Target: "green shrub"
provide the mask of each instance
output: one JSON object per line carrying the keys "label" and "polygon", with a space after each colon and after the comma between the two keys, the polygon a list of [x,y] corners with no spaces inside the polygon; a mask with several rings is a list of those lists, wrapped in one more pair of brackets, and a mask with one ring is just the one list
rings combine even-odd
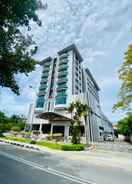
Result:
{"label": "green shrub", "polygon": [[31,144],[36,144],[36,141],[35,140],[31,140],[30,143]]}
{"label": "green shrub", "polygon": [[67,151],[81,151],[85,149],[85,146],[82,144],[63,144],[61,147],[62,150]]}
{"label": "green shrub", "polygon": [[13,131],[18,132],[22,129],[21,128],[17,126],[14,126],[10,129]]}
{"label": "green shrub", "polygon": [[61,150],[61,144],[53,143],[48,142],[44,141],[39,141],[35,144],[47,147],[53,149]]}
{"label": "green shrub", "polygon": [[31,136],[32,134],[32,132],[30,131],[28,132],[21,132],[21,135],[26,136]]}
{"label": "green shrub", "polygon": [[81,151],[85,149],[85,146],[82,144],[62,144],[52,143],[44,141],[39,141],[35,144],[47,147],[53,149],[61,150],[66,151]]}
{"label": "green shrub", "polygon": [[1,130],[0,133],[0,137],[5,137],[2,132]]}

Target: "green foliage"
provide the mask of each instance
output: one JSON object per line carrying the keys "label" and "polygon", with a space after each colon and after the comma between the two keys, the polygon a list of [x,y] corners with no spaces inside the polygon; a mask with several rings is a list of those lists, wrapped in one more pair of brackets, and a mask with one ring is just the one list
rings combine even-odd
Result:
{"label": "green foliage", "polygon": [[21,128],[17,126],[13,126],[12,128],[11,126],[11,130],[17,132],[18,132],[22,129]]}
{"label": "green foliage", "polygon": [[12,115],[11,117],[7,117],[3,112],[0,112],[0,130],[1,132],[5,132],[10,130],[17,131],[23,130],[25,125],[25,120],[24,118],[17,115]]}
{"label": "green foliage", "polygon": [[85,146],[82,144],[64,144],[66,145],[62,145],[61,148],[62,150],[67,151],[81,151],[85,149]]}
{"label": "green foliage", "polygon": [[118,133],[125,135],[125,136],[130,135],[132,134],[132,115],[130,115],[126,117],[119,121],[118,124],[117,129]]}
{"label": "green foliage", "polygon": [[114,105],[113,110],[121,109],[127,112],[132,113],[132,45],[129,45],[128,48],[127,52],[125,54],[124,62],[119,71],[119,78],[122,82],[122,84],[120,90],[119,97],[119,101]]}
{"label": "green foliage", "polygon": [[85,149],[85,145],[81,144],[61,144],[55,143],[44,141],[37,141],[23,138],[19,138],[12,136],[6,136],[8,137],[4,137],[4,139],[15,141],[21,142],[23,143],[27,143],[34,144],[46,147],[52,149],[67,151],[81,151]]}
{"label": "green foliage", "polygon": [[32,132],[31,131],[27,132],[23,131],[25,132],[21,132],[21,135],[26,136],[31,136],[32,134]]}
{"label": "green foliage", "polygon": [[81,134],[80,130],[81,118],[87,116],[89,112],[90,109],[89,108],[86,104],[83,104],[79,101],[75,101],[77,102],[72,102],[66,110],[70,113],[71,113],[71,124],[70,129],[72,138],[71,141],[74,144],[80,144],[80,140]]}
{"label": "green foliage", "polygon": [[68,151],[80,151],[85,149],[85,146],[82,144],[60,144],[54,143],[43,141],[39,141],[35,143],[38,145],[39,145],[47,147],[53,149],[61,150]]}
{"label": "green foliage", "polygon": [[36,141],[35,140],[31,140],[30,143],[31,144],[36,144]]}
{"label": "green foliage", "polygon": [[5,139],[15,141],[26,143],[30,143],[31,140],[29,139],[22,138],[18,138],[14,136],[6,136]]}
{"label": "green foliage", "polygon": [[44,146],[49,148],[54,149],[61,150],[61,146],[63,145],[55,143],[54,143],[43,141],[38,141],[37,144],[38,145]]}
{"label": "green foliage", "polygon": [[[40,27],[41,23],[36,13],[36,10],[41,7],[39,2],[36,0],[0,0],[0,86],[5,87],[9,87],[14,92],[18,95],[19,95],[19,87],[15,79],[15,75],[19,73],[23,73],[26,75],[30,72],[35,69],[35,66],[36,62],[32,57],[32,55],[36,53],[37,49],[37,46],[35,46],[35,42],[32,41],[32,37],[28,35],[24,35],[21,31],[21,27],[24,27],[28,29],[26,30],[31,30],[30,24],[30,20],[32,20],[38,24]],[[33,48],[31,50],[27,49],[32,45]]]}

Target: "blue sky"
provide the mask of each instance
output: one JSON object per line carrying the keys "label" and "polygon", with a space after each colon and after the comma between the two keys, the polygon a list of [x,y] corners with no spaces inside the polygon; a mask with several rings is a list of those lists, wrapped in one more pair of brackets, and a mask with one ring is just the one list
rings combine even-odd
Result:
{"label": "blue sky", "polygon": [[[114,122],[118,120],[123,114],[120,112],[112,113],[112,105],[116,102],[120,84],[117,76],[117,72],[123,61],[124,53],[127,48],[128,44],[132,43],[132,34],[131,30],[132,24],[132,12],[131,14],[132,1],[128,0],[91,0],[47,0],[48,8],[45,10],[40,10],[38,13],[43,24],[40,28],[32,22],[32,31],[29,33],[34,35],[33,36],[39,48],[35,58],[40,60],[49,55],[53,55],[58,50],[72,43],[75,43],[79,49],[84,59],[84,66],[89,68],[95,78],[101,89],[100,94],[101,103],[103,111],[110,120]],[[39,83],[41,72],[41,68],[37,67],[35,71],[30,74],[28,78],[23,75],[15,76],[21,88],[21,96],[17,96],[8,89],[6,88],[0,88],[0,109],[10,115],[14,113],[27,115],[29,104],[34,101]],[[33,85],[33,90],[28,86]]]}

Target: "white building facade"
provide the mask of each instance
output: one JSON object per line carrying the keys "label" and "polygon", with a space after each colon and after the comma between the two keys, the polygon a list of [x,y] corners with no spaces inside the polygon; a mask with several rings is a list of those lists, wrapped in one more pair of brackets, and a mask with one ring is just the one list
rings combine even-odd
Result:
{"label": "white building facade", "polygon": [[28,127],[33,130],[38,130],[42,133],[62,133],[66,139],[69,137],[70,133],[69,129],[70,125],[70,116],[65,110],[66,106],[67,108],[71,102],[78,100],[82,103],[88,105],[91,110],[89,114],[86,118],[82,120],[81,132],[82,136],[86,142],[91,141],[103,141],[104,135],[109,134],[113,134],[113,130],[112,125],[109,121],[103,114],[101,110],[99,96],[99,88],[97,84],[89,70],[84,68],[82,65],[83,60],[76,46],[73,44],[62,50],[57,53],[56,57],[53,58],[49,57],[40,62],[41,67],[42,66],[43,70],[41,78],[39,91],[37,97],[36,102],[30,105],[27,123]]}

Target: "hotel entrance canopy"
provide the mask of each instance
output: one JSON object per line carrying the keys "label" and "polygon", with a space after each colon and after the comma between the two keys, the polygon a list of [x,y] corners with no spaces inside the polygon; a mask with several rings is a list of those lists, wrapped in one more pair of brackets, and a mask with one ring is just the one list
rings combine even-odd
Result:
{"label": "hotel entrance canopy", "polygon": [[58,113],[54,112],[42,112],[44,113],[39,113],[41,114],[37,115],[37,118],[45,119],[51,121],[71,121],[71,118],[68,117]]}

